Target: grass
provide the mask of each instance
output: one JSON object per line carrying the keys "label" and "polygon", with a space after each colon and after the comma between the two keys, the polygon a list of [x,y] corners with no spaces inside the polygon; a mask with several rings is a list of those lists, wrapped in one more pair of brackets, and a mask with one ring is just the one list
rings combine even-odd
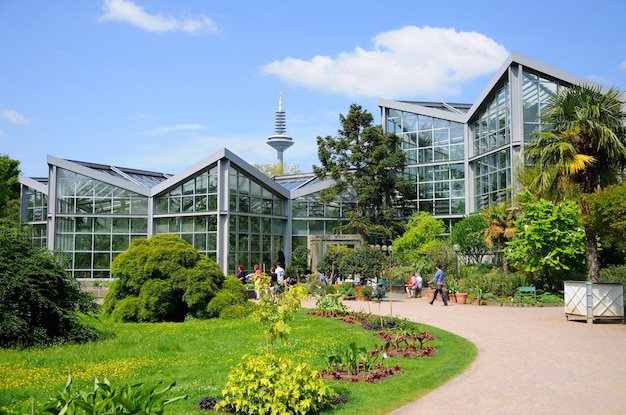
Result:
{"label": "grass", "polygon": [[[110,380],[113,386],[138,383],[153,385],[162,380],[164,384],[177,382],[169,397],[188,394],[190,398],[170,405],[165,413],[184,415],[198,413],[198,401],[205,396],[220,397],[230,371],[244,354],[253,354],[266,345],[262,326],[248,319],[234,320],[194,320],[178,323],[127,324],[114,322],[104,317],[90,317],[85,321],[110,335],[106,340],[82,345],[61,345],[44,349],[20,350],[0,350],[0,408],[12,406],[14,402],[34,397],[41,402],[56,395],[62,390],[69,374],[73,380],[73,390],[92,390],[94,378]],[[333,415],[355,414],[366,415],[383,414],[415,400],[461,373],[476,357],[478,351],[472,343],[458,336],[433,327],[418,324],[418,329],[428,331],[436,337],[431,343],[438,351],[436,358],[418,359],[389,358],[388,366],[398,365],[406,372],[377,384],[364,383],[330,382],[335,391],[348,397],[348,402],[332,412]],[[315,369],[323,370],[325,354],[354,339],[359,344],[371,348],[380,343],[376,333],[363,330],[358,325],[343,323],[339,319],[313,317],[300,310],[291,325],[291,332],[287,346],[275,345],[276,354],[287,354],[296,361],[309,361]]]}

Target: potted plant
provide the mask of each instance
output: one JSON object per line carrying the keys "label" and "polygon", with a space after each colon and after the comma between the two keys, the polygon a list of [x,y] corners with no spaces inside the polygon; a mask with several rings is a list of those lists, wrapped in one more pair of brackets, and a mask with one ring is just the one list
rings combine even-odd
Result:
{"label": "potted plant", "polygon": [[337,291],[340,295],[341,293],[344,299],[354,299],[355,295],[355,290],[354,286],[350,283],[346,283],[344,282],[339,288]]}
{"label": "potted plant", "polygon": [[458,284],[456,280],[454,279],[450,279],[447,284],[448,286],[448,301],[455,302],[457,301],[456,296],[457,291],[458,293]]}
{"label": "potted plant", "polygon": [[460,278],[457,282],[457,286],[455,294],[456,300],[457,303],[464,304],[466,303],[468,296],[468,290],[464,280]]}
{"label": "potted plant", "polygon": [[480,287],[474,287],[472,294],[474,294],[475,298],[477,302],[477,305],[482,305],[483,301],[484,292],[482,288]]}
{"label": "potted plant", "polygon": [[434,283],[428,283],[428,290],[427,288],[428,298],[429,300],[433,300],[434,295],[435,291],[435,287],[436,287]]}
{"label": "potted plant", "polygon": [[368,301],[372,299],[373,293],[373,287],[369,285],[365,286],[364,285],[361,289],[360,294],[364,299],[364,300]]}

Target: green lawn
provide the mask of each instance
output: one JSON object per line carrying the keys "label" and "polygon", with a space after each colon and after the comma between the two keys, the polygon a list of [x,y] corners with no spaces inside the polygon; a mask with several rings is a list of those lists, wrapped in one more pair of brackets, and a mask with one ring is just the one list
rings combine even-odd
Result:
{"label": "green lawn", "polygon": [[[198,320],[178,323],[124,324],[101,318],[89,318],[87,322],[110,334],[108,339],[90,344],[21,351],[15,350],[0,350],[0,407],[6,407],[30,397],[43,401],[62,390],[69,374],[73,380],[73,390],[92,390],[94,378],[107,378],[114,386],[143,382],[150,385],[162,380],[164,384],[177,383],[170,397],[188,394],[190,398],[170,405],[166,412],[174,415],[197,414],[198,401],[205,396],[220,397],[229,372],[243,354],[252,354],[266,345],[262,326],[248,319],[238,320]],[[477,348],[465,339],[433,327],[418,324],[419,329],[428,331],[436,337],[431,343],[438,351],[435,358],[388,358],[388,366],[398,365],[406,372],[377,384],[340,382],[330,382],[335,391],[348,397],[348,402],[331,413],[336,414],[382,414],[415,400],[459,374],[468,367],[477,355]],[[315,369],[323,369],[326,353],[353,340],[369,349],[380,343],[376,332],[365,331],[355,324],[348,324],[334,318],[320,318],[306,315],[306,310],[300,310],[292,323],[288,344],[275,346],[275,353],[290,355],[293,360],[310,362]]]}

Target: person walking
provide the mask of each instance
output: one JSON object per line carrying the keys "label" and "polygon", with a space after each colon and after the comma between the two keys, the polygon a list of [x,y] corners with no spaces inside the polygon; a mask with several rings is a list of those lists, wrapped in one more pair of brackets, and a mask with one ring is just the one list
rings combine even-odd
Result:
{"label": "person walking", "polygon": [[421,275],[421,274],[418,273],[416,279],[416,284],[415,293],[414,291],[415,298],[422,298],[421,291],[423,287],[423,279]]}
{"label": "person walking", "polygon": [[277,294],[285,291],[285,271],[283,267],[282,268],[282,263],[278,262],[276,265],[275,272],[277,275]]}
{"label": "person walking", "polygon": [[429,282],[429,284],[432,283],[436,284],[436,289],[434,293],[433,298],[428,304],[433,305],[433,303],[436,299],[439,292],[440,294],[445,306],[447,306],[447,300],[443,292],[444,280],[444,273],[439,263],[435,265],[436,271],[434,276]]}

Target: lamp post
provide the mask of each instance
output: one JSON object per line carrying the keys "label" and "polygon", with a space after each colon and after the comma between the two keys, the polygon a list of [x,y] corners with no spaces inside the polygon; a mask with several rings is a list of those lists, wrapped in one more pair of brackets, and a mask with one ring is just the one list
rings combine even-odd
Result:
{"label": "lamp post", "polygon": [[459,266],[458,257],[460,249],[460,245],[458,244],[454,244],[453,247],[453,249],[455,253],[455,257],[456,273],[456,277],[458,280],[459,276]]}

